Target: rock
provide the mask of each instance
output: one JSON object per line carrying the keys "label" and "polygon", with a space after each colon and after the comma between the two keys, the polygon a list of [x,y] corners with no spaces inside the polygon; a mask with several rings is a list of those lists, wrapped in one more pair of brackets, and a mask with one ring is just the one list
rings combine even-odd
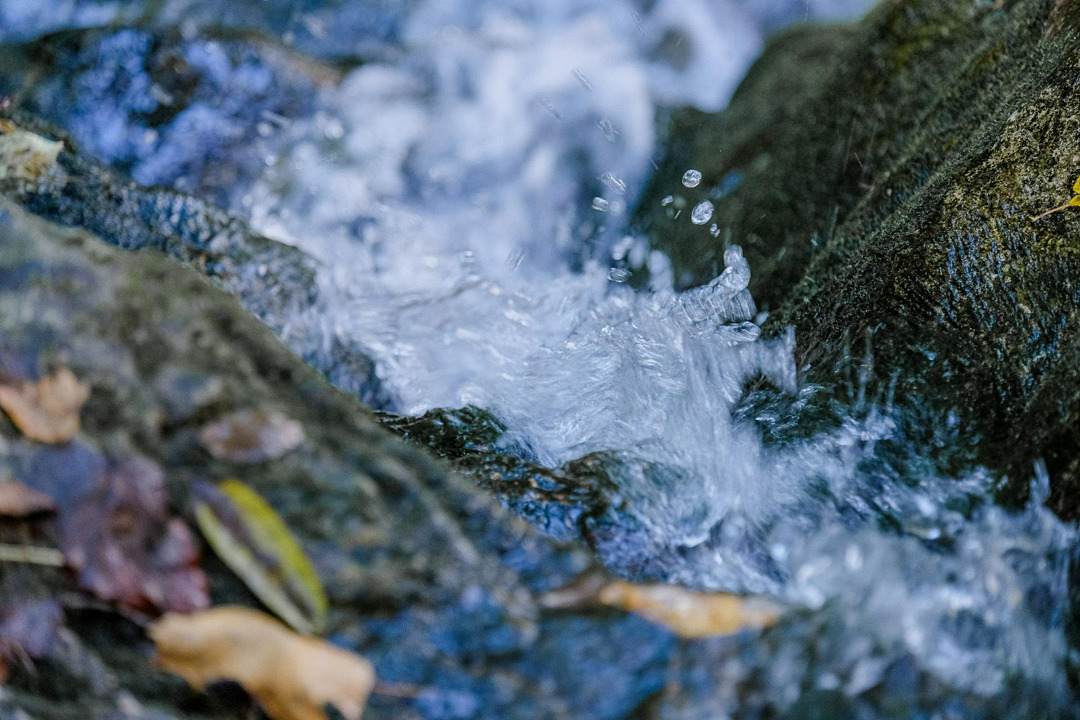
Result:
{"label": "rock", "polygon": [[[393,436],[353,397],[334,388],[212,283],[158,253],[127,253],[85,233],[36,218],[0,199],[0,355],[31,369],[60,362],[92,387],[92,400],[82,409],[82,428],[72,444],[44,447],[23,438],[11,424],[0,424],[2,463],[41,491],[60,494],[80,484],[88,471],[136,452],[161,468],[172,507],[189,518],[193,480],[240,477],[277,509],[319,571],[331,600],[330,638],[371,659],[381,680],[423,686],[426,704],[376,695],[364,718],[421,717],[427,706],[470,708],[475,718],[623,718],[660,689],[675,640],[667,631],[627,614],[542,613],[536,597],[572,579],[591,563],[585,550],[548,541],[424,451]],[[86,610],[69,609],[64,644],[29,671],[16,666],[0,700],[0,715],[13,703],[33,717],[235,717],[236,705],[195,695],[179,679],[151,670],[148,642],[139,624],[77,593],[73,579],[59,570],[0,564],[0,582],[32,598],[84,598]],[[275,407],[303,428],[305,441],[288,454],[255,467],[215,459],[199,447],[198,427],[247,406]],[[205,552],[202,561],[214,603],[255,604],[242,583]],[[175,384],[186,378],[225,389],[190,413],[176,412]]]}
{"label": "rock", "polygon": [[[1080,169],[1077,6],[1072,0],[1013,0],[1002,3],[903,0],[883,3],[860,23],[843,28],[801,28],[775,39],[722,114],[680,110],[668,120],[669,151],[637,209],[636,220],[673,259],[676,279],[684,288],[710,280],[727,241],[741,244],[753,270],[751,289],[760,306],[773,312],[765,329],[774,333],[795,326],[798,357],[806,378],[851,401],[835,376],[858,380],[872,366],[867,395],[882,401],[888,392],[905,411],[908,436],[947,473],[983,464],[1003,476],[1002,501],[1023,502],[1036,459],[1045,458],[1052,482],[1051,506],[1064,518],[1080,518],[1080,334],[1077,330],[1080,214],[1071,208],[1034,223],[1029,218],[1067,201]],[[660,204],[667,194],[680,195],[686,207],[711,198],[721,233],[719,239]],[[702,172],[702,183],[689,190],[680,178],[691,166]]]}
{"label": "rock", "polygon": [[373,407],[382,407],[389,401],[379,385],[373,364],[355,339],[341,337],[322,323],[305,319],[318,316],[322,300],[316,280],[316,261],[298,249],[253,233],[244,223],[202,199],[174,190],[144,187],[125,179],[108,167],[76,151],[67,135],[35,116],[16,109],[0,110],[0,118],[24,131],[46,138],[65,141],[56,163],[63,172],[50,175],[39,183],[0,186],[0,192],[34,213],[66,225],[83,228],[120,247],[131,250],[150,249],[160,251],[204,273],[235,296],[247,310],[273,329],[297,352]]}

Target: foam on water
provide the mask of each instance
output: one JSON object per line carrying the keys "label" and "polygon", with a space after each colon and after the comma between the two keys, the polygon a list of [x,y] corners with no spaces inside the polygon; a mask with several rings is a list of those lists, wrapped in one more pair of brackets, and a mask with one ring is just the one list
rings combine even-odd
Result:
{"label": "foam on water", "polygon": [[[799,398],[816,390],[796,387],[792,335],[762,341],[748,290],[749,268],[736,244],[727,248],[724,272],[708,286],[677,294],[667,259],[640,238],[622,236],[625,214],[652,167],[655,111],[664,103],[720,107],[761,46],[762,29],[806,10],[803,4],[658,0],[646,13],[634,2],[488,2],[419,4],[404,23],[404,51],[363,65],[322,96],[320,113],[287,128],[280,155],[268,157],[266,173],[236,203],[264,233],[297,244],[324,262],[320,281],[334,302],[321,323],[365,343],[400,413],[473,404],[489,409],[508,427],[503,448],[552,467],[592,452],[611,453],[625,506],[638,517],[655,547],[672,551],[668,577],[698,586],[766,592],[798,605],[836,612],[835,628],[854,649],[869,641],[915,657],[923,669],[968,691],[994,694],[1016,675],[1045,683],[1058,695],[1064,693],[1062,612],[1066,604],[1067,556],[1076,534],[1035,502],[1021,514],[1008,514],[988,501],[993,479],[980,472],[958,479],[914,471],[923,464],[882,462],[878,449],[898,433],[888,409],[862,408],[837,428],[806,440],[767,445],[756,427],[735,417],[747,380],[763,375]],[[868,655],[858,660],[853,693],[879,682],[884,664]],[[817,2],[814,11],[858,8],[863,3]],[[649,287],[635,292],[625,283],[646,268]],[[699,225],[710,221],[712,206],[692,210]]]}

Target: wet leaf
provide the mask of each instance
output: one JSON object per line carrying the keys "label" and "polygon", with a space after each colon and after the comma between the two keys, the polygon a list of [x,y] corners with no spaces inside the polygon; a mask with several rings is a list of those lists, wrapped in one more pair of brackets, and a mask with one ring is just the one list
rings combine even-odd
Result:
{"label": "wet leaf", "polygon": [[25,602],[0,610],[0,684],[4,683],[9,663],[43,658],[48,654],[56,640],[58,630],[63,618],[63,611],[55,600],[47,599]]}
{"label": "wet leaf", "polygon": [[374,670],[368,660],[322,641],[292,632],[276,620],[258,611],[240,607],[219,607],[189,616],[168,614],[149,627],[149,633],[156,645],[158,666],[182,677],[193,687],[200,690],[210,683],[222,680],[231,680],[241,684],[273,720],[326,720],[325,707],[329,704],[348,720],[359,720],[375,682]]}
{"label": "wet leaf", "polygon": [[64,498],[54,498],[60,507],[60,545],[70,567],[76,572],[81,586],[101,598],[140,612],[189,611],[208,607],[207,579],[197,565],[198,551],[193,535],[183,521],[169,515],[164,476],[159,466],[145,459],[136,457],[105,465],[97,475],[85,479],[91,489],[81,492],[79,501],[67,503]]}
{"label": "wet leaf", "polygon": [[38,180],[52,169],[63,146],[63,142],[53,141],[31,132],[23,130],[10,121],[0,119],[0,181],[12,179],[29,181]]}
{"label": "wet leaf", "polygon": [[761,598],[747,597],[727,593],[694,591],[674,585],[654,584],[637,584],[609,578],[589,572],[569,586],[549,593],[542,600],[542,605],[551,608],[564,608],[590,604],[598,604],[633,612],[652,622],[666,627],[677,635],[688,639],[727,635],[746,629],[766,627],[775,623],[783,609],[777,604]]}
{"label": "wet leaf", "polygon": [[306,439],[301,425],[278,412],[261,410],[246,410],[229,414],[223,418],[202,428],[199,434],[200,443],[217,459],[240,463],[255,463],[279,457],[297,448]]}
{"label": "wet leaf", "polygon": [[64,367],[54,373],[43,377],[36,383],[26,380],[7,381],[0,379],[0,406],[24,435],[39,442],[54,444],[68,442],[79,430],[79,412],[91,394],[89,386],[79,382],[73,373]]}
{"label": "wet leaf", "polygon": [[322,585],[313,567],[280,516],[253,490],[237,480],[226,480],[216,487],[204,482],[197,487],[198,499],[195,506],[196,520],[208,542],[221,559],[235,572],[264,604],[297,631],[312,633],[321,630],[325,624],[328,604]]}
{"label": "wet leaf", "polygon": [[33,515],[54,512],[56,507],[51,498],[45,494],[16,481],[0,482],[0,516],[15,518],[25,518]]}

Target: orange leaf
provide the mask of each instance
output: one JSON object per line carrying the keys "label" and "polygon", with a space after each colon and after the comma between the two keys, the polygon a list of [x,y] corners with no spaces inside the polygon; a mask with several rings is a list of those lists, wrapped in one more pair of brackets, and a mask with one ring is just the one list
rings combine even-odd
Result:
{"label": "orange leaf", "polygon": [[202,689],[209,683],[225,679],[239,682],[273,720],[326,720],[325,705],[333,705],[347,720],[359,720],[375,682],[374,668],[366,659],[317,639],[297,634],[266,614],[243,607],[220,607],[191,615],[167,614],[150,626],[149,633],[157,647],[159,666],[182,677],[194,688]]}
{"label": "orange leaf", "polygon": [[21,484],[13,481],[11,482],[0,482],[0,516],[16,518],[24,518],[35,514],[53,512],[57,509],[50,496]]}
{"label": "orange leaf", "polygon": [[65,367],[52,374],[43,377],[36,383],[24,380],[13,383],[0,381],[0,406],[24,435],[39,442],[54,444],[68,442],[79,430],[79,411],[90,396],[90,386],[79,382],[73,373]]}

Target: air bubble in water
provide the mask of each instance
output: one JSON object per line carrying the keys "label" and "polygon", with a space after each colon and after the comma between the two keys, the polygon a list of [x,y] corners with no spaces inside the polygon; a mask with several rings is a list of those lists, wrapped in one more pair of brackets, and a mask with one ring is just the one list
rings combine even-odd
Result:
{"label": "air bubble in water", "polygon": [[602,212],[607,212],[609,208],[609,202],[603,198],[599,197],[594,197],[592,204],[592,209]]}
{"label": "air bubble in water", "polygon": [[672,195],[668,195],[662,199],[661,204],[662,206],[666,206],[671,204],[672,203],[674,199]]}
{"label": "air bubble in water", "polygon": [[608,141],[614,143],[619,133],[610,119],[606,118],[602,118],[597,124]]}
{"label": "air bubble in water", "polygon": [[714,207],[710,201],[705,200],[694,207],[691,214],[691,222],[696,225],[702,225],[709,221],[713,215]]}
{"label": "air bubble in water", "polygon": [[611,268],[608,272],[608,279],[613,282],[620,283],[626,282],[631,276],[631,272],[628,270],[620,268]]}
{"label": "air bubble in water", "polygon": [[700,184],[702,177],[700,171],[693,169],[688,169],[684,174],[682,178],[682,184],[688,188],[695,188]]}

